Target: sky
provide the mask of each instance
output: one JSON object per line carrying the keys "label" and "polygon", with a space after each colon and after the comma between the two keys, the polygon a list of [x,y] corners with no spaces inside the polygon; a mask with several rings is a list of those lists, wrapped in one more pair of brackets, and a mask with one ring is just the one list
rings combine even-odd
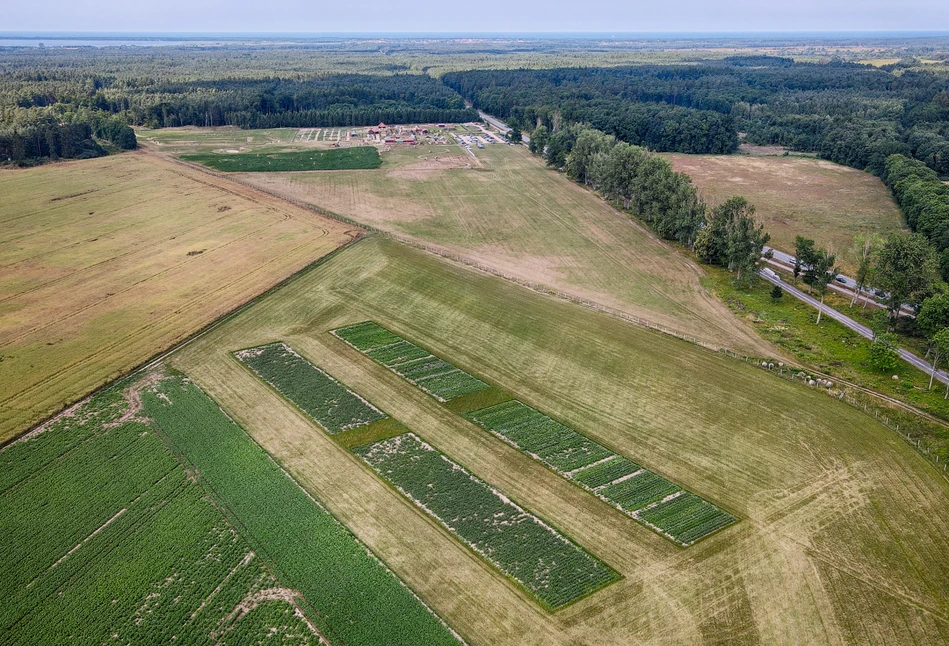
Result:
{"label": "sky", "polygon": [[464,33],[481,32],[566,32],[631,33],[654,32],[881,31],[949,31],[949,0],[702,0],[480,0],[473,2],[434,0],[364,0],[355,3],[320,0],[163,0],[155,3],[120,0],[2,0],[0,31],[191,32],[289,32],[293,33],[370,32]]}

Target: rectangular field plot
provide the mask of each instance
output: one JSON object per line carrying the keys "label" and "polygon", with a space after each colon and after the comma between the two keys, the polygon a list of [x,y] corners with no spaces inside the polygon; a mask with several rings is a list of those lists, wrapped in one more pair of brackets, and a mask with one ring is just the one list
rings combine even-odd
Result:
{"label": "rectangular field plot", "polygon": [[386,418],[386,415],[305,359],[284,343],[277,342],[262,346],[236,352],[235,356],[253,370],[256,374],[302,410],[332,435]]}
{"label": "rectangular field plot", "polygon": [[525,588],[544,606],[556,609],[579,599],[618,579],[616,572],[536,517],[518,506],[411,433],[402,435],[354,449],[355,453],[390,483],[467,545]]}
{"label": "rectangular field plot", "polygon": [[333,330],[333,334],[366,355],[393,371],[442,402],[490,388],[487,384],[396,334],[371,321],[356,324]]}
{"label": "rectangular field plot", "polygon": [[406,586],[278,465],[197,386],[182,379],[165,379],[142,398],[146,409],[176,452],[195,469],[199,482],[206,485],[220,505],[249,540],[254,549],[268,560],[270,568],[285,587],[299,591],[306,600],[304,608],[331,643],[351,646],[400,645],[458,645],[459,639]]}
{"label": "rectangular field plot", "polygon": [[570,479],[635,519],[683,546],[686,546],[736,521],[733,516],[630,460],[613,452],[570,428],[517,400],[512,400],[465,414],[468,418],[565,477]]}

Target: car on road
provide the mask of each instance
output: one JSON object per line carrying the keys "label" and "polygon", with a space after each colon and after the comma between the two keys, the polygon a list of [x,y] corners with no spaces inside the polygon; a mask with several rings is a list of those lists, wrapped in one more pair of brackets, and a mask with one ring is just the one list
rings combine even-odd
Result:
{"label": "car on road", "polygon": [[837,275],[834,279],[835,281],[843,284],[847,284],[847,280],[845,277]]}

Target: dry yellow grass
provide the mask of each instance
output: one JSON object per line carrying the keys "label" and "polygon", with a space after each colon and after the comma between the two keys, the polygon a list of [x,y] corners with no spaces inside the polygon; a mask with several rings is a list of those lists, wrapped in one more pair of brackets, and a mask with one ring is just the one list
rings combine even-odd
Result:
{"label": "dry yellow grass", "polygon": [[772,237],[772,247],[793,254],[795,236],[800,235],[815,239],[819,245],[835,249],[842,267],[850,273],[855,269],[855,259],[849,254],[855,235],[870,232],[885,234],[906,229],[902,216],[884,184],[876,177],[864,172],[814,158],[740,155],[720,156],[669,154],[663,156],[670,160],[676,170],[689,175],[709,204],[719,204],[734,195],[742,195],[756,206],[758,217]]}
{"label": "dry yellow grass", "polygon": [[5,440],[202,327],[352,238],[345,226],[256,192],[141,152],[99,159],[56,164],[28,170],[10,170],[0,173],[0,346],[0,441]]}
{"label": "dry yellow grass", "polygon": [[700,285],[704,270],[658,239],[644,227],[615,210],[591,192],[547,168],[524,148],[493,144],[477,151],[475,160],[456,145],[395,149],[383,154],[383,165],[379,170],[278,174],[256,173],[243,175],[244,179],[280,193],[317,205],[364,223],[439,247],[517,277],[602,303],[697,338],[752,354],[770,354],[774,350]]}

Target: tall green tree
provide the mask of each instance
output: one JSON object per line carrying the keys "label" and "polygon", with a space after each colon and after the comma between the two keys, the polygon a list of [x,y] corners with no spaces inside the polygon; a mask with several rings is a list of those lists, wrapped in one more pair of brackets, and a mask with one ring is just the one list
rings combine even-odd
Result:
{"label": "tall green tree", "polygon": [[[855,236],[851,254],[858,264],[855,279],[856,285],[850,305],[851,309],[866,287],[872,276],[873,263],[876,255],[883,241],[882,237],[874,232]],[[864,295],[864,307],[866,307],[868,299]]]}
{"label": "tall green tree", "polygon": [[822,317],[824,300],[828,287],[837,277],[839,273],[836,263],[836,255],[824,249],[819,248],[814,250],[813,256],[804,277],[805,283],[814,288],[820,296],[820,306],[817,321],[818,326]]}
{"label": "tall green tree", "polygon": [[[933,344],[938,348],[939,356],[945,360],[945,358],[949,358],[949,328],[943,328],[934,335],[933,340]],[[949,399],[949,383],[947,383],[947,388],[943,399]],[[934,363],[934,373],[935,371],[935,361]],[[932,382],[931,378],[930,389]]]}
{"label": "tall green tree", "polygon": [[813,264],[815,251],[815,241],[799,235],[795,239],[795,260],[793,273],[795,281]]}
{"label": "tall green tree", "polygon": [[941,347],[936,341],[936,336],[943,330],[949,328],[949,293],[942,293],[923,300],[916,318],[917,325],[926,336],[928,342],[927,357],[931,360],[932,364],[929,386],[931,390],[934,380],[934,376],[938,365],[944,358]]}
{"label": "tall green tree", "polygon": [[903,303],[915,304],[930,291],[938,275],[938,264],[935,251],[925,238],[919,234],[907,234],[897,233],[889,236],[881,248],[874,271],[878,285],[888,293],[887,303],[892,325],[895,322]]}

